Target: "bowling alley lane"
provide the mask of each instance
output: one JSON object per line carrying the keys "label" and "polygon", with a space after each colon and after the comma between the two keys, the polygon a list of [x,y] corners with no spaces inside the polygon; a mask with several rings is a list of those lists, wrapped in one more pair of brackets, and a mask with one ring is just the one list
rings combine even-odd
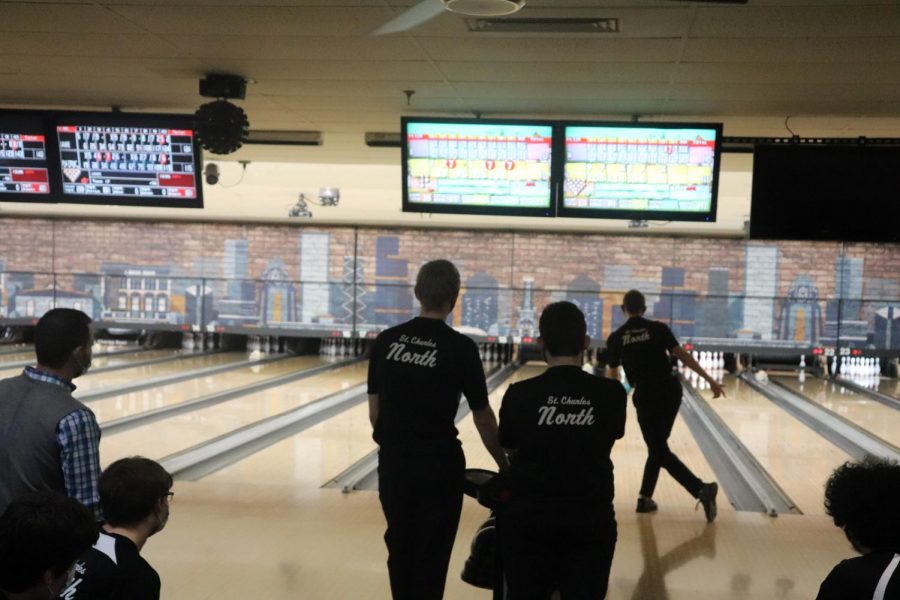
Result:
{"label": "bowling alley lane", "polygon": [[[19,363],[23,361],[28,361],[33,365],[36,359],[33,346],[21,346],[17,352],[6,354],[0,354],[0,378],[10,377],[19,374],[23,368],[22,366],[9,366],[10,363]],[[107,357],[103,355],[108,352],[121,352],[127,349],[122,346],[116,345],[101,344],[94,347],[94,359],[92,364],[96,366],[101,366],[114,357]],[[134,354],[130,353],[122,355],[120,360],[138,360],[138,356],[147,356],[148,352]]]}
{"label": "bowling alley lane", "polygon": [[112,349],[113,354],[106,355],[95,350],[92,361],[92,369],[135,363],[160,358],[175,356],[184,352],[180,349],[171,348],[150,350],[142,350],[135,348],[131,351],[120,348],[118,349]]}
{"label": "bowling alley lane", "polygon": [[710,390],[699,391],[710,405],[755,457],[805,514],[814,515],[824,515],[823,495],[824,483],[835,468],[851,457],[736,377],[726,374],[723,383],[727,396],[713,399]]}
{"label": "bowling alley lane", "polygon": [[896,399],[900,400],[900,379],[883,377],[879,382],[877,390],[881,393],[891,396]]}
{"label": "bowling alley lane", "polygon": [[[122,346],[104,346],[102,350],[95,349],[92,361],[92,369],[115,365],[123,365],[173,355],[181,351],[173,349],[152,350],[136,352],[124,352]],[[20,366],[6,368],[5,363],[28,361],[35,365],[35,357],[34,350],[20,354],[16,354],[15,360],[7,356],[0,356],[0,378],[18,375],[24,367]],[[116,353],[111,355],[104,355],[108,351]],[[79,379],[78,384],[83,380]]]}
{"label": "bowling alley lane", "polygon": [[260,365],[240,367],[234,370],[102,399],[88,403],[101,425],[109,421],[151,410],[180,403],[193,398],[234,388],[267,379],[319,366],[326,363],[319,356],[298,356]]}
{"label": "bowling alley lane", "polygon": [[[366,379],[367,362],[357,362],[312,377],[187,413],[103,438],[101,442],[101,462],[104,466],[119,458],[137,453],[157,459],[187,448],[273,415],[287,411],[311,402],[321,397],[361,383]],[[305,357],[307,367],[315,366],[320,357]],[[292,473],[288,472],[281,478],[290,477]]]}
{"label": "bowling alley lane", "polygon": [[808,377],[801,383],[798,377],[778,377],[772,379],[784,384],[794,391],[810,399],[841,416],[885,441],[897,444],[900,433],[900,412],[882,404],[876,400],[845,387],[839,383],[813,377]]}
{"label": "bowling alley lane", "polygon": [[[210,481],[212,485],[228,486],[242,484],[265,487],[272,500],[287,495],[311,493],[376,448],[368,418],[367,403],[363,403],[259,452],[204,479]],[[487,462],[473,463],[468,455],[482,445],[475,432],[476,439],[463,442],[469,466],[489,467],[494,463],[485,452]],[[459,426],[461,431],[471,423],[470,415]],[[502,386],[491,396],[501,397],[506,386]],[[514,378],[522,377],[517,373]]]}
{"label": "bowling alley lane", "polygon": [[36,357],[33,349],[24,349],[14,353],[0,355],[0,371],[9,368],[4,366],[7,363],[19,362],[27,360],[32,360]]}
{"label": "bowling alley lane", "polygon": [[[78,388],[74,394],[76,398],[85,393],[103,388],[133,383],[145,379],[149,379],[202,368],[239,362],[247,359],[247,354],[243,352],[225,352],[216,354],[192,357],[188,355],[183,359],[159,364],[140,366],[103,373],[90,373],[74,381]],[[141,359],[135,358],[133,362],[137,362]]]}

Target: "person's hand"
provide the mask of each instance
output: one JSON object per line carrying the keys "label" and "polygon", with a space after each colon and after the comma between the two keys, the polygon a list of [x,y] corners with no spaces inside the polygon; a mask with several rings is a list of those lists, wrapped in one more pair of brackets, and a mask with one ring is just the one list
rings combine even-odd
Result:
{"label": "person's hand", "polygon": [[710,387],[713,393],[713,399],[726,395],[723,387],[720,383],[715,381],[710,382]]}

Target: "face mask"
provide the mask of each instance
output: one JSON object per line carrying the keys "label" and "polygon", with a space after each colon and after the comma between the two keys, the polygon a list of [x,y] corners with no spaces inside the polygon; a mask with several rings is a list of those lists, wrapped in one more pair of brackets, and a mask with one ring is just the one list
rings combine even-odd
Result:
{"label": "face mask", "polygon": [[78,359],[73,356],[77,365],[79,369],[73,378],[76,378],[85,375],[89,370],[92,365],[92,354],[89,354],[86,364],[82,364]]}

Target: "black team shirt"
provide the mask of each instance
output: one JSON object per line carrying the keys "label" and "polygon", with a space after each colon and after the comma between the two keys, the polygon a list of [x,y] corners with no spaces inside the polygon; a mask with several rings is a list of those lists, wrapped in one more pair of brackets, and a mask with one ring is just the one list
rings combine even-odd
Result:
{"label": "black team shirt", "polygon": [[124,536],[102,532],[94,546],[77,561],[74,579],[70,585],[62,590],[59,597],[65,600],[159,600],[161,584],[158,574],[140,555],[134,542]]}
{"label": "black team shirt", "polygon": [[501,404],[499,437],[502,447],[513,451],[509,475],[514,494],[528,497],[553,498],[591,497],[601,502],[611,502],[614,494],[613,469],[610,453],[615,441],[624,435],[626,408],[626,393],[620,382],[586,373],[578,366],[551,366],[541,375],[509,386]]}
{"label": "black team shirt", "polygon": [[[833,569],[822,583],[816,600],[841,600],[856,599],[869,600],[873,598],[877,586],[894,557],[896,553],[888,551],[879,551],[842,561]],[[893,574],[888,581],[883,600],[900,600],[900,567],[895,567]]]}
{"label": "black team shirt", "polygon": [[657,381],[672,377],[672,369],[668,352],[679,345],[677,340],[669,327],[662,322],[649,320],[641,316],[634,316],[608,337],[607,344],[608,363],[610,367],[624,366],[626,376],[629,382],[636,387],[642,383]]}
{"label": "black team shirt", "polygon": [[383,331],[375,340],[370,356],[368,376],[368,393],[379,395],[379,411],[373,437],[383,450],[400,449],[408,450],[429,449],[440,450],[459,445],[454,419],[463,393],[472,411],[488,407],[488,395],[483,368],[475,342],[454,330],[442,320],[418,317],[405,323]]}

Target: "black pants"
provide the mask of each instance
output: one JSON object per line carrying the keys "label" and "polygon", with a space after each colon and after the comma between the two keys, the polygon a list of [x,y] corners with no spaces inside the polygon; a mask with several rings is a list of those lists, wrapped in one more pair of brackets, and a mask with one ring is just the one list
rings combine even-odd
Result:
{"label": "black pants", "polygon": [[440,600],[443,596],[450,556],[458,527],[462,504],[465,461],[462,448],[456,447],[448,450],[435,453],[379,452],[379,496],[387,522],[387,529],[384,537],[388,552],[388,568],[393,600]]}
{"label": "black pants", "polygon": [[667,377],[658,381],[642,382],[636,385],[633,398],[642,435],[648,448],[648,456],[644,470],[640,493],[648,498],[653,496],[661,468],[665,470],[694,497],[697,497],[703,484],[679,459],[670,449],[667,442],[679,410],[681,401],[682,389],[680,382],[675,377]]}
{"label": "black pants", "polygon": [[515,500],[498,513],[500,544],[507,588],[506,600],[548,600],[557,589],[563,600],[602,600],[606,596],[610,570],[617,538],[617,527],[611,503],[559,501]]}

